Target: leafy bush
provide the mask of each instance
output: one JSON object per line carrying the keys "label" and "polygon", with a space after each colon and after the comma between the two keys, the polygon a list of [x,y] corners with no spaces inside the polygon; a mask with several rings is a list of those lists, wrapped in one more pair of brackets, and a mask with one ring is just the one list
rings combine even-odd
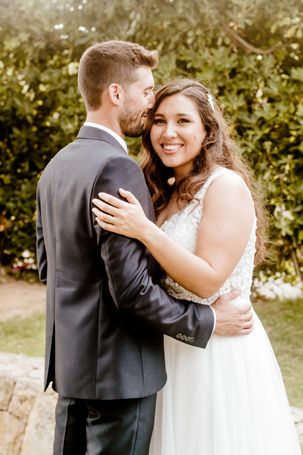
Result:
{"label": "leafy bush", "polygon": [[[302,50],[303,33],[301,0],[277,0],[274,5],[265,0],[191,0],[119,1],[78,0],[44,2],[40,0],[9,0],[2,0],[0,8],[2,23],[0,30],[0,126],[0,180],[0,234],[1,264],[12,265],[22,264],[22,253],[27,249],[33,256],[35,248],[34,222],[35,218],[35,190],[37,179],[48,161],[61,147],[74,138],[85,116],[83,105],[76,87],[76,77],[78,62],[83,50],[94,42],[109,39],[121,39],[139,42],[149,48],[157,48],[160,52],[160,64],[155,74],[158,84],[180,75],[201,79],[210,87],[236,131],[244,154],[248,157],[257,177],[264,187],[269,210],[272,216],[270,237],[277,248],[278,259],[273,269],[302,277],[303,257],[299,247],[303,239],[302,185],[303,149],[303,105],[300,87],[303,80]],[[138,150],[138,141],[129,141],[135,155]]]}

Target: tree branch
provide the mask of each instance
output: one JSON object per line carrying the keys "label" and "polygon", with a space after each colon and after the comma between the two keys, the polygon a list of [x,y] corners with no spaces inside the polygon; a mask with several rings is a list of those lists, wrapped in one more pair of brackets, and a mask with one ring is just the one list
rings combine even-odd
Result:
{"label": "tree branch", "polygon": [[273,52],[279,48],[287,47],[287,45],[279,44],[276,45],[270,48],[265,50],[257,48],[245,40],[236,32],[227,25],[222,23],[221,27],[222,31],[229,36],[232,41],[236,43],[236,45],[243,47],[245,50],[251,52],[264,55],[273,53]]}

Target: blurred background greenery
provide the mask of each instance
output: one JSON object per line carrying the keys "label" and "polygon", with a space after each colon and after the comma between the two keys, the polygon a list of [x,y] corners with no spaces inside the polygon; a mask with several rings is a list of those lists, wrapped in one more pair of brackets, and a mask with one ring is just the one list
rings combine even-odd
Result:
{"label": "blurred background greenery", "polygon": [[[303,167],[303,100],[302,93],[303,71],[303,4],[300,0],[215,0],[1,0],[0,7],[0,254],[1,264],[18,273],[35,269],[35,191],[37,179],[48,161],[61,147],[74,138],[85,117],[84,107],[77,90],[76,76],[79,58],[84,49],[97,41],[116,39],[136,41],[151,49],[158,49],[160,53],[160,64],[155,74],[157,84],[179,76],[189,76],[203,81],[209,86],[222,107],[240,142],[242,153],[247,157],[264,189],[268,208],[271,215],[271,239],[276,248],[277,260],[271,267],[270,273],[283,272],[290,280],[303,278],[303,255],[300,246],[303,239],[302,183]],[[133,155],[138,154],[139,142],[131,139],[130,144]]]}

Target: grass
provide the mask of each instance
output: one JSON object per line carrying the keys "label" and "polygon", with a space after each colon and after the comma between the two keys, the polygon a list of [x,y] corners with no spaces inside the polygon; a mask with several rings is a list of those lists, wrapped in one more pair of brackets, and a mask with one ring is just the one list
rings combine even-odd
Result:
{"label": "grass", "polygon": [[254,305],[255,310],[261,319],[270,339],[281,369],[290,403],[292,406],[303,407],[303,306],[303,299],[295,301],[256,303]]}
{"label": "grass", "polygon": [[[295,302],[269,302],[255,303],[254,307],[265,326],[281,368],[290,402],[292,406],[303,407],[303,299]],[[31,356],[44,356],[44,325],[45,323],[43,314],[38,314],[25,319],[14,319],[0,323],[0,351],[16,353],[22,353]]]}
{"label": "grass", "polygon": [[24,319],[16,318],[0,323],[0,352],[21,353],[30,356],[44,356],[44,340],[45,318],[43,312]]}

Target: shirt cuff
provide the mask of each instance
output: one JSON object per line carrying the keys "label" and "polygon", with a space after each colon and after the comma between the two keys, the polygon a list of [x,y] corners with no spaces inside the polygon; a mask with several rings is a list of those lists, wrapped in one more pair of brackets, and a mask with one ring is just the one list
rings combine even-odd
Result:
{"label": "shirt cuff", "polygon": [[216,324],[216,313],[214,309],[210,306],[211,310],[213,311],[214,321],[213,329],[211,335],[212,336],[215,330]]}

